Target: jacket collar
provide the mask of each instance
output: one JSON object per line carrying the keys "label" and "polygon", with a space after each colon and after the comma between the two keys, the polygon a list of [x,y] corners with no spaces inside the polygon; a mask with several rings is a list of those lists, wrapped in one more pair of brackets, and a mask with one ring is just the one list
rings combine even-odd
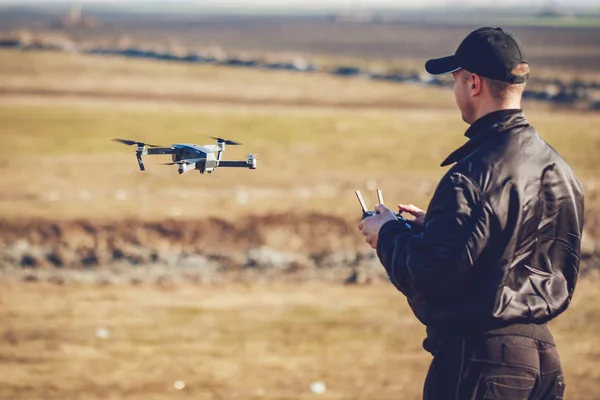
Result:
{"label": "jacket collar", "polygon": [[441,164],[442,167],[452,164],[461,160],[470,154],[488,140],[495,136],[496,134],[519,125],[524,126],[529,125],[521,109],[507,109],[492,112],[480,118],[471,125],[465,133],[465,136],[469,138],[469,141],[449,155]]}

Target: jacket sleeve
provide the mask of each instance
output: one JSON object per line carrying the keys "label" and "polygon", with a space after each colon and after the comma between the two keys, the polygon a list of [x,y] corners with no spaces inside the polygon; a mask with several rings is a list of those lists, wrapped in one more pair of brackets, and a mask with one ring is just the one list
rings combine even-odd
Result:
{"label": "jacket sleeve", "polygon": [[423,227],[420,233],[408,233],[395,221],[388,222],[380,230],[377,247],[377,254],[392,283],[409,298],[437,298],[449,295],[460,291],[464,277],[468,274],[488,241],[489,235],[491,210],[482,197],[481,190],[469,179],[460,173],[450,173],[443,178],[434,195],[428,209]]}

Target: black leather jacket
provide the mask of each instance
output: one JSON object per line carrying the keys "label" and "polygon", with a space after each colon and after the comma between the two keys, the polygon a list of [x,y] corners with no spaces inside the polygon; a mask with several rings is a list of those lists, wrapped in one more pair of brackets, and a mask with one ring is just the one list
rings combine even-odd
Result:
{"label": "black leather jacket", "polygon": [[440,331],[483,331],[513,324],[540,324],[554,318],[566,309],[571,300],[578,275],[584,206],[582,185],[570,167],[557,152],[542,139],[526,119],[521,110],[502,110],[487,115],[474,123],[467,132],[468,142],[449,156],[442,166],[456,162],[441,180],[430,203],[421,233],[407,232],[401,223],[394,221],[384,224],[379,234],[377,253],[392,282],[406,297],[416,317],[429,328]]}

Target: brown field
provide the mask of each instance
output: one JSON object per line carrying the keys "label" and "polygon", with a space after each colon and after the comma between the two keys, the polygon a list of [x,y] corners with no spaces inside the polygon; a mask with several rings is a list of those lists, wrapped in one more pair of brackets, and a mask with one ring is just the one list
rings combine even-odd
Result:
{"label": "brown field", "polygon": [[[438,164],[464,141],[465,124],[460,121],[450,90],[334,77],[322,74],[309,75],[243,69],[69,54],[10,51],[0,51],[0,113],[2,142],[0,169],[4,177],[0,194],[0,214],[13,217],[98,218],[118,219],[123,217],[147,219],[220,217],[231,220],[246,215],[279,212],[321,212],[355,220],[359,209],[353,190],[363,190],[371,203],[374,187],[383,188],[388,203],[409,202],[425,207],[443,171]],[[600,138],[594,128],[600,121],[600,114],[563,110],[543,104],[527,103],[528,117],[550,143],[558,149],[574,166],[587,188],[590,233],[597,237],[598,183],[596,167]],[[206,135],[228,137],[244,142],[244,146],[227,148],[226,157],[233,159],[255,152],[260,160],[256,171],[219,169],[212,175],[201,176],[194,172],[178,176],[175,169],[159,165],[170,160],[165,156],[147,156],[147,172],[139,171],[131,149],[111,141],[116,136],[166,145],[179,142],[208,143]]]}
{"label": "brown field", "polygon": [[[420,346],[425,330],[414,318],[401,296],[388,285],[359,286],[307,285],[300,286],[260,285],[243,286],[229,285],[161,287],[153,286],[57,286],[0,283],[0,399],[54,399],[257,399],[418,399],[430,357]],[[598,340],[599,319],[597,280],[582,281],[571,308],[551,326],[564,364],[568,400],[597,400],[600,381]],[[324,382],[327,390],[319,396],[310,392],[312,382]],[[182,380],[186,387],[178,390],[173,385]]]}
{"label": "brown field", "polygon": [[[438,164],[465,139],[461,134],[467,126],[461,122],[448,89],[340,78],[321,74],[309,75],[220,67],[81,55],[5,50],[0,53],[0,132],[4,146],[0,150],[3,189],[0,193],[0,212],[8,217],[120,219],[124,217],[144,219],[217,217],[233,220],[242,216],[283,212],[323,212],[354,221],[359,210],[353,191],[360,188],[369,197],[376,186],[384,190],[388,203],[411,202],[425,207],[443,171]],[[526,103],[529,118],[547,140],[571,162],[586,186],[587,232],[598,238],[598,180],[596,172],[600,140],[594,127],[600,122],[600,114],[565,110],[543,104]],[[245,146],[228,148],[226,158],[242,158],[249,153],[258,153],[260,167],[255,171],[221,169],[209,177],[190,172],[179,177],[174,169],[159,164],[169,159],[162,156],[146,157],[147,172],[139,172],[131,150],[110,140],[117,136],[161,144],[208,141],[206,135],[230,137],[243,142]]]}
{"label": "brown field", "polygon": [[[464,125],[448,89],[314,75],[69,54],[0,50],[0,247],[22,240],[51,247],[50,238],[73,248],[102,247],[101,240],[129,240],[141,247],[157,244],[205,251],[238,249],[258,243],[287,251],[366,251],[357,230],[352,229],[360,214],[354,190],[362,190],[370,204],[375,203],[374,188],[382,188],[387,204],[412,203],[425,207],[444,169],[438,164],[463,141]],[[402,296],[386,283],[352,286],[336,284],[253,282],[135,284],[25,283],[15,278],[31,273],[25,268],[13,277],[0,258],[0,399],[9,399],[295,399],[418,399],[430,357],[421,347],[424,330],[412,316]],[[247,50],[324,54],[327,61],[359,57],[364,62],[388,62],[396,51],[406,54],[406,63],[416,62],[455,41],[463,28],[453,27],[440,43],[420,34],[419,26],[367,27],[363,37],[346,37],[350,29],[301,20],[287,23],[278,37],[273,22],[233,30],[199,24],[176,38],[190,47],[201,31],[206,41]],[[597,175],[600,146],[600,114],[529,102],[524,105],[531,123],[572,165],[586,187],[586,254],[593,254],[600,239],[600,180]],[[600,317],[598,279],[591,274],[581,280],[571,308],[551,325],[565,365],[568,400],[600,399],[598,335]],[[260,161],[256,171],[220,169],[206,176],[191,172],[179,176],[173,167],[162,166],[167,156],[146,157],[147,172],[138,171],[132,149],[110,141],[115,136],[167,145],[178,142],[209,143],[206,135],[229,137],[245,145],[226,149],[225,158],[234,159],[256,152]],[[528,42],[537,43],[532,54],[541,64],[547,56],[548,77],[562,73],[598,77],[596,29],[559,31],[519,28]],[[78,40],[96,40],[95,34],[121,36],[126,32],[136,40],[163,40],[170,26],[133,30],[124,22],[125,31],[67,32]],[[559,35],[562,47],[550,51],[542,45],[549,34]],[[310,383],[323,381],[328,389],[321,396],[311,393]],[[585,62],[565,63],[568,47]],[[408,35],[430,45],[426,47],[397,40]],[[80,272],[100,275],[104,265]],[[160,225],[149,233],[144,224],[154,221]],[[171,232],[171,237],[151,236],[162,229]],[[52,275],[53,267],[45,265],[39,271]],[[306,34],[290,47],[299,30]],[[312,34],[332,40],[315,42]],[[183,389],[173,387],[180,380],[186,383]]]}

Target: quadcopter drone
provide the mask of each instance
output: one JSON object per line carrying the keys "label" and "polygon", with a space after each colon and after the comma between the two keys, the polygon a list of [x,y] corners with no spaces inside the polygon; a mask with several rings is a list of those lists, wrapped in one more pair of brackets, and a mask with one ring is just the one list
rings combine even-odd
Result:
{"label": "quadcopter drone", "polygon": [[143,155],[171,154],[173,162],[162,165],[178,165],[178,174],[197,169],[202,174],[206,172],[210,174],[218,167],[231,167],[256,169],[257,165],[257,160],[255,155],[249,155],[246,161],[226,161],[222,160],[222,155],[226,145],[241,145],[241,143],[226,139],[210,136],[218,142],[210,145],[184,144],[173,144],[169,147],[153,145],[131,140],[121,139],[112,139],[129,146],[137,144],[136,155],[140,170],[144,171],[145,167],[142,158]]}

